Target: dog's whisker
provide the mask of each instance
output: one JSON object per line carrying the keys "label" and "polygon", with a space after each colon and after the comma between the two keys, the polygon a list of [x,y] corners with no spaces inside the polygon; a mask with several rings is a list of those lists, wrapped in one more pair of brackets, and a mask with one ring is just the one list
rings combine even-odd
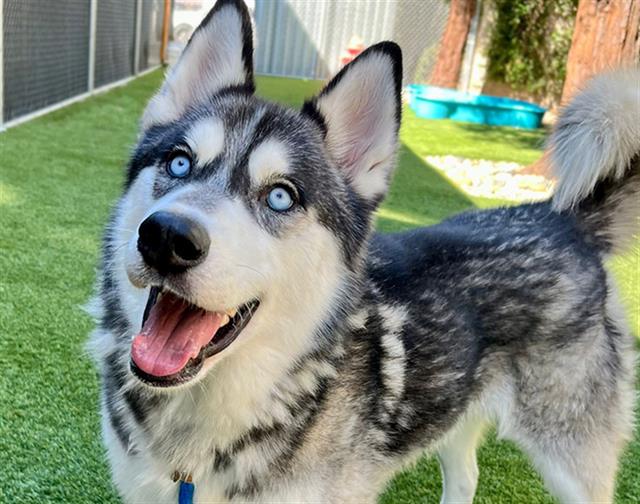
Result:
{"label": "dog's whisker", "polygon": [[266,275],[257,269],[248,265],[240,263],[235,263],[235,266],[248,269],[256,273],[264,279],[266,280],[267,279]]}
{"label": "dog's whisker", "polygon": [[114,247],[112,249],[114,253],[119,251],[128,246],[128,242],[124,242],[124,243],[119,244]]}
{"label": "dog's whisker", "polygon": [[119,231],[129,233],[137,233],[137,229],[133,228],[129,228],[114,226],[109,227],[110,231]]}

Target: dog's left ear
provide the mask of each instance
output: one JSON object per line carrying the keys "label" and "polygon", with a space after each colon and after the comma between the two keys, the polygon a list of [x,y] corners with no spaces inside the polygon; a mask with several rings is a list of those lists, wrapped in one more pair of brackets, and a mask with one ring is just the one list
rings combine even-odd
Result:
{"label": "dog's left ear", "polygon": [[169,71],[165,81],[157,95],[151,100],[143,116],[142,127],[144,129],[154,124],[161,124],[177,119],[191,106],[204,102],[217,92],[225,88],[237,86],[253,92],[255,88],[253,77],[253,44],[250,14],[244,0],[218,0],[212,9],[194,32],[178,61]]}
{"label": "dog's left ear", "polygon": [[359,194],[367,200],[379,201],[386,192],[395,162],[401,114],[402,56],[399,46],[392,42],[382,42],[368,48],[336,75],[318,96],[304,105],[302,111],[318,122],[324,130],[327,149],[336,164],[346,172],[348,179]]}

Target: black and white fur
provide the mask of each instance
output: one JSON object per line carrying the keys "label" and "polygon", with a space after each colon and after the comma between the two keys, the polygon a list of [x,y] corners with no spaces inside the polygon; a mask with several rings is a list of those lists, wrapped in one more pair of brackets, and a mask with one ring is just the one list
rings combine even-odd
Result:
{"label": "black and white fur", "polygon": [[[568,106],[549,142],[560,183],[551,202],[465,213],[428,228],[387,235],[373,234],[374,212],[386,193],[395,160],[400,119],[401,52],[391,41],[372,46],[339,73],[300,113],[254,97],[251,22],[241,0],[219,0],[146,110],[124,190],[107,228],[95,310],[98,325],[90,344],[102,377],[103,434],[117,489],[126,502],[177,502],[177,486],[170,477],[175,470],[191,474],[196,485],[195,502],[253,501],[268,502],[373,502],[397,469],[427,449],[438,454],[444,477],[443,503],[472,502],[478,474],[475,451],[487,425],[495,424],[501,437],[513,440],[529,455],[551,491],[564,502],[611,502],[619,456],[632,432],[634,393],[634,346],[603,260],[628,242],[639,217],[640,102],[637,70],[598,78]],[[208,360],[192,382],[166,390],[144,384],[129,371],[131,338],[139,329],[150,286],[161,285],[206,310],[224,310],[258,297],[262,303],[235,343]],[[205,226],[213,244],[205,262],[180,274],[162,276],[144,263],[136,248],[138,226],[146,216],[159,209],[188,215]],[[284,216],[272,213],[260,198],[264,188],[283,177],[297,185],[302,202]],[[196,165],[189,179],[173,180],[166,176],[165,159],[178,144],[189,147]]]}

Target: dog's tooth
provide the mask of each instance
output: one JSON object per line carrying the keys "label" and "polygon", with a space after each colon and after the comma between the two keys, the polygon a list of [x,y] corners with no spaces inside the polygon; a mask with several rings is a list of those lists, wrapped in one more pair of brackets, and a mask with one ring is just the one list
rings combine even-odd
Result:
{"label": "dog's tooth", "polygon": [[236,315],[237,311],[237,308],[234,308],[227,310],[226,313],[230,318],[232,318]]}
{"label": "dog's tooth", "polygon": [[220,326],[220,327],[224,326],[229,323],[230,319],[230,318],[226,313],[222,315],[222,320]]}

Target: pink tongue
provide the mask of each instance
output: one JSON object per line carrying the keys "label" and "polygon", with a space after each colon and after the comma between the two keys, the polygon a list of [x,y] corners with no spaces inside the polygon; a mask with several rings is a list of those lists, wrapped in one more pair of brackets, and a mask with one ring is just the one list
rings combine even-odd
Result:
{"label": "pink tongue", "polygon": [[206,345],[214,336],[222,321],[222,315],[215,312],[210,312],[190,306],[184,301],[169,293],[164,293],[152,308],[141,332],[133,339],[131,351],[132,359],[141,370],[148,374],[159,377],[171,375],[180,372],[191,358],[197,357],[202,347]]}

